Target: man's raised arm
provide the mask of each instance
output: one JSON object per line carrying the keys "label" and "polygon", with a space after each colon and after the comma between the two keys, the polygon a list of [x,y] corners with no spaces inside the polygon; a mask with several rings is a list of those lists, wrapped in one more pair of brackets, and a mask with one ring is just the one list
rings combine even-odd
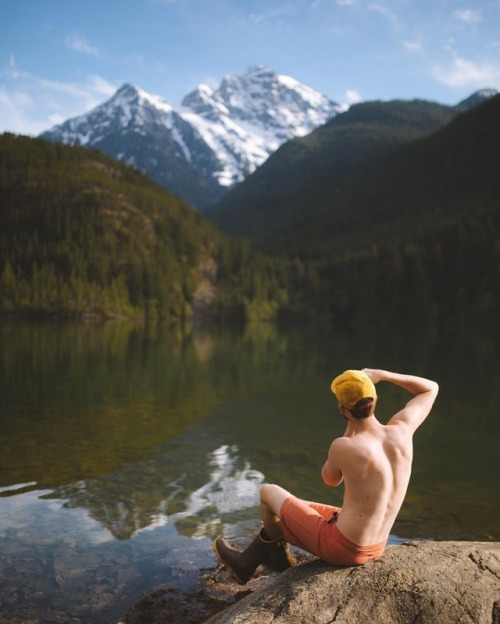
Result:
{"label": "man's raised arm", "polygon": [[412,375],[408,375],[377,369],[366,369],[362,369],[370,378],[375,385],[380,381],[385,381],[401,387],[414,395],[404,408],[393,416],[388,423],[390,425],[402,423],[408,425],[412,431],[415,431],[422,423],[430,412],[438,393],[439,387],[436,382],[425,378]]}

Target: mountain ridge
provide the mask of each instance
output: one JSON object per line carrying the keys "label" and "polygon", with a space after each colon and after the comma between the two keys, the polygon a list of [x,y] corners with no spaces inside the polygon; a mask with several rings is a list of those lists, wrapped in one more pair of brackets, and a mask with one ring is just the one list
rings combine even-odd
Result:
{"label": "mountain ridge", "polygon": [[458,109],[421,100],[405,101],[399,99],[385,102],[377,101],[356,104],[307,136],[290,141],[282,146],[255,172],[244,181],[221,198],[218,203],[208,208],[205,213],[222,230],[232,235],[243,236],[258,244],[276,244],[276,231],[281,230],[286,222],[290,228],[294,211],[299,221],[299,211],[307,220],[310,209],[306,207],[311,188],[336,185],[343,186],[352,178],[361,173],[362,169],[404,144],[433,131],[444,125],[458,114]]}
{"label": "mountain ridge", "polygon": [[[307,137],[287,143],[247,180],[223,198],[226,210],[216,215],[210,211],[206,213],[223,230],[257,243],[263,249],[316,264],[320,286],[311,296],[311,306],[324,312],[324,317],[341,323],[409,320],[426,322],[497,318],[500,305],[500,179],[497,173],[500,145],[500,94],[472,108],[459,111],[447,124],[411,140],[388,143],[388,151],[378,137],[378,151],[374,150],[363,124],[360,141],[367,149],[365,155],[350,154],[351,171],[325,168],[317,177],[307,177],[303,172],[317,174],[318,152],[310,144],[316,135],[323,136],[338,125],[343,131],[350,129],[339,118]],[[291,149],[298,144],[307,143],[299,155],[304,157],[297,168],[292,167]],[[280,169],[287,174],[281,177],[274,174]],[[334,139],[345,139],[345,135],[336,133]],[[347,136],[349,147],[353,144],[352,137]]]}
{"label": "mountain ridge", "polygon": [[316,213],[320,219],[327,213],[331,195],[338,195],[340,189],[362,185],[364,176],[382,159],[412,143],[441,129],[462,113],[471,109],[460,106],[452,107],[422,100],[392,100],[365,102],[354,105],[305,137],[297,138],[281,146],[261,167],[238,186],[232,189],[204,213],[222,230],[232,235],[242,236],[259,245],[282,249],[294,239],[293,226],[300,232],[302,225]]}
{"label": "mountain ridge", "polygon": [[339,112],[340,106],[326,97],[286,75],[273,72],[262,66],[253,66],[243,76],[226,75],[217,89],[202,85],[184,97],[179,108],[128,83],[123,84],[111,98],[88,113],[64,122],[39,135],[50,140],[92,147],[139,169],[166,188],[200,209],[217,200],[229,188],[242,180],[259,166],[282,144],[292,137],[305,135]]}

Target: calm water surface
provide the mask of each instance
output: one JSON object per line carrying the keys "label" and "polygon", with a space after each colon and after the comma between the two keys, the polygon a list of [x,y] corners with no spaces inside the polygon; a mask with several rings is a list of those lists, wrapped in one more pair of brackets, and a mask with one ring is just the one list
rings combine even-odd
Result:
{"label": "calm water surface", "polygon": [[[345,430],[329,387],[332,377],[346,368],[379,367],[432,377],[440,383],[441,393],[431,415],[416,434],[414,468],[407,499],[393,530],[392,541],[408,538],[500,540],[498,381],[500,377],[498,333],[482,328],[472,331],[414,328],[387,331],[365,327],[350,329],[329,327],[280,329],[270,324],[239,328],[199,329],[139,326],[122,323],[99,325],[47,323],[33,324],[2,321],[0,331],[0,623],[36,622],[105,623],[116,621],[143,594],[158,584],[187,587],[200,568],[216,566],[210,542],[216,534],[237,535],[258,529],[257,488],[263,481],[277,482],[302,497],[340,503],[343,490],[325,487],[318,476],[331,439]],[[380,383],[377,415],[382,422],[408,399],[402,390]]]}

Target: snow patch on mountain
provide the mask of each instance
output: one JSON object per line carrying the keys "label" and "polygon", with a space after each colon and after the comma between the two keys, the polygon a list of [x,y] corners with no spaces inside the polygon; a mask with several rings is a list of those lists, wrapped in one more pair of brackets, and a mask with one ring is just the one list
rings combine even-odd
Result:
{"label": "snow patch on mountain", "polygon": [[216,92],[206,85],[201,85],[184,99],[178,113],[194,127],[214,152],[221,166],[213,174],[221,185],[230,186],[242,180],[259,166],[283,143],[291,138],[308,134],[334,116],[341,109],[324,96],[289,76],[277,74],[266,68],[258,66],[250,69],[243,76],[227,75]]}

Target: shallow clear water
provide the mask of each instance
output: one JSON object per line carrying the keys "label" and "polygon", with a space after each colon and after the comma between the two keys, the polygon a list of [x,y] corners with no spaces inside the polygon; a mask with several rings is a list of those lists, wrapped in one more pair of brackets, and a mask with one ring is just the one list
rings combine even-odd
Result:
{"label": "shallow clear water", "polygon": [[[497,394],[500,364],[497,333],[483,327],[471,332],[430,328],[393,329],[316,327],[280,329],[269,324],[242,328],[170,328],[164,325],[27,323],[3,321],[0,327],[0,622],[114,622],[142,594],[160,583],[186,588],[200,569],[216,565],[210,543],[215,534],[238,535],[258,529],[257,488],[262,481],[276,482],[302,497],[340,504],[343,491],[322,485],[319,475],[330,441],[345,429],[328,386],[333,376],[346,368],[379,367],[428,376],[439,381],[442,390],[432,414],[416,434],[414,470],[406,500],[390,540],[406,538],[500,540],[500,497],[498,485],[499,433]],[[405,402],[404,391],[381,383],[377,415],[382,422]]]}

